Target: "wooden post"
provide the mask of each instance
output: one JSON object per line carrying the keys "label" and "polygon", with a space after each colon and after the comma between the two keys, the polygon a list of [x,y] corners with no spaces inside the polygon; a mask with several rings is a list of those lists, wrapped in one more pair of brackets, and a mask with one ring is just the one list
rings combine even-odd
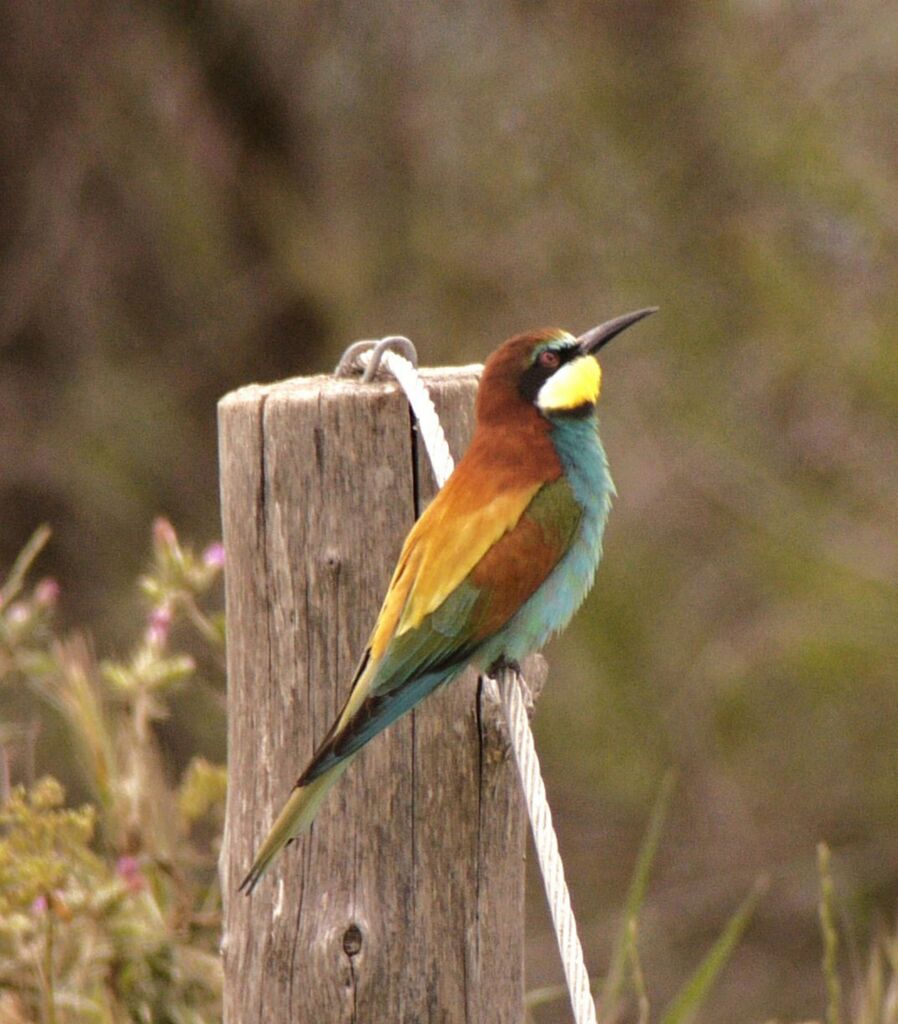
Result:
{"label": "wooden post", "polygon": [[[405,535],[435,487],[399,386],[319,377],[244,388],[225,397],[219,407],[222,507],[227,558],[229,769],[227,822],[221,860],[224,913],[225,1021],[229,1024],[519,1024],[522,1018],[525,817],[516,777],[492,706],[480,696],[476,677],[470,672],[371,742],[328,798],[309,834],[288,848],[249,899],[235,892],[267,827],[345,699],[349,680],[374,620]],[[471,436],[477,367],[424,373],[456,458]]]}

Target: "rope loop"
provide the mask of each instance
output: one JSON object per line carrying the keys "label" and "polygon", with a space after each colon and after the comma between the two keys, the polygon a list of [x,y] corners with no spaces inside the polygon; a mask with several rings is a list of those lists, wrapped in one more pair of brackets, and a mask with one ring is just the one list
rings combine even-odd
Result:
{"label": "rope loop", "polygon": [[[522,676],[509,667],[496,673],[497,677],[483,676],[487,694],[501,703],[521,783],[573,1011],[575,1024],[597,1024],[596,1011],[552,818],[529,720],[527,703],[532,701],[529,688]],[[337,376],[350,376],[363,366],[362,382],[371,381],[381,363],[397,380],[405,392],[414,413],[429,456],[438,486],[442,486],[454,468],[454,462],[433,403],[417,371],[417,353],[408,338],[389,336],[379,342],[361,341],[349,346],[342,356],[335,372]]]}
{"label": "rope loop", "polygon": [[[418,365],[417,352],[412,342],[405,336],[394,335],[386,337],[378,341],[372,340],[360,340],[347,347],[333,372],[338,377],[348,377],[362,369],[362,383],[370,383],[379,371],[384,354],[388,351],[394,351],[405,357],[415,369]],[[363,360],[362,355],[371,352],[367,360]]]}

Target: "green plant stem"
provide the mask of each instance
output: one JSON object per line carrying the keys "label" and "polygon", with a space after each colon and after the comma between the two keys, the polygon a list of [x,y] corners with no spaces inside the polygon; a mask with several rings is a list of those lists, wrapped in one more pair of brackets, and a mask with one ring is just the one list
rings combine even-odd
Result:
{"label": "green plant stem", "polygon": [[749,923],[760,896],[766,891],[768,884],[767,878],[762,876],[756,880],[752,890],[728,922],[723,931],[697,969],[682,987],[663,1015],[661,1024],[686,1024],[694,1018],[700,1010],[719,974],[731,956]]}
{"label": "green plant stem", "polygon": [[638,949],[638,928],[636,918],[631,918],[628,927],[628,935],[627,954],[629,962],[633,988],[636,995],[638,1008],[638,1024],[649,1024],[650,1014],[650,1006]]}
{"label": "green plant stem", "polygon": [[49,540],[52,534],[51,528],[44,523],[35,530],[13,564],[0,590],[0,606],[4,605],[17,596],[21,589],[26,575],[36,559]]}
{"label": "green plant stem", "polygon": [[637,920],[644,904],[652,868],[657,852],[664,824],[668,813],[676,779],[675,771],[669,770],[664,775],[639,852],[638,858],[629,886],[621,925],[615,940],[609,968],[601,993],[600,1006],[603,1016],[614,1018],[625,977],[625,969],[630,941],[630,923]]}
{"label": "green plant stem", "polygon": [[221,635],[214,625],[201,609],[192,595],[184,593],[181,597],[181,605],[186,611],[189,619],[200,634],[217,650],[221,648]]}
{"label": "green plant stem", "polygon": [[826,986],[827,995],[826,1018],[827,1024],[841,1024],[841,987],[838,971],[838,932],[835,924],[834,903],[835,892],[830,863],[830,851],[827,845],[821,842],[818,846],[818,867],[821,889],[819,916],[824,947],[822,965]]}
{"label": "green plant stem", "polygon": [[524,1000],[525,1011],[532,1014],[532,1010],[555,1001],[567,995],[567,986],[558,984],[533,989],[525,993]]}

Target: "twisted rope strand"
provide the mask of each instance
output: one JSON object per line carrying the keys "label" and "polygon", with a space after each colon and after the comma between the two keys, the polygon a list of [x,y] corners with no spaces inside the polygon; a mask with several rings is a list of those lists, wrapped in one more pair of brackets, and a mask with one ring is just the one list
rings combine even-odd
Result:
{"label": "twisted rope strand", "polygon": [[[543,880],[576,1024],[597,1024],[596,1011],[558,845],[523,695],[526,682],[512,670],[505,669],[498,673],[498,680],[487,679],[487,692],[497,686],[521,783]],[[382,362],[403,388],[417,420],[438,486],[442,487],[454,467],[454,461],[433,403],[414,365],[396,351],[383,351]],[[358,356],[358,362],[366,366],[372,357],[370,352]]]}
{"label": "twisted rope strand", "polygon": [[[412,362],[400,354],[390,350],[383,352],[382,363],[397,380],[405,393],[417,421],[431,463],[438,488],[442,487],[454,469],[454,461],[433,402],[416,369]],[[359,361],[366,362],[364,354]]]}
{"label": "twisted rope strand", "polygon": [[499,673],[499,690],[526,803],[536,850],[576,1024],[597,1024],[596,1011],[565,875],[556,835],[522,691],[526,681],[511,670],[505,669]]}

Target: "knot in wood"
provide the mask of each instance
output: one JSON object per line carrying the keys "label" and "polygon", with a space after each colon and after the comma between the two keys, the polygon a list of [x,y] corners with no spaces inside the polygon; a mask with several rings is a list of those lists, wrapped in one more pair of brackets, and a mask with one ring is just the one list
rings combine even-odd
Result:
{"label": "knot in wood", "polygon": [[335,577],[339,575],[342,565],[342,558],[335,550],[327,550],[324,554],[323,559],[323,563],[326,570],[331,576]]}
{"label": "knot in wood", "polygon": [[354,957],[360,952],[363,939],[362,932],[359,926],[355,923],[351,923],[347,928],[343,936],[343,949],[345,954],[350,957]]}

